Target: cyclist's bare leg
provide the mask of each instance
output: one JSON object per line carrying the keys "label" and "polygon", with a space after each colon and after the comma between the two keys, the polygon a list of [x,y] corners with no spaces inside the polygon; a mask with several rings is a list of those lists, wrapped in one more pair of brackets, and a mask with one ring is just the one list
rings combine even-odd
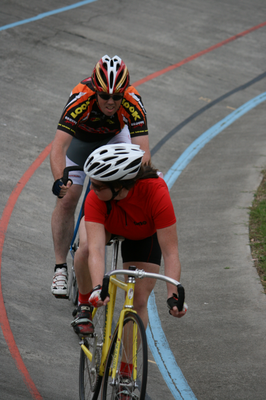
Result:
{"label": "cyclist's bare leg", "polygon": [[[80,293],[85,294],[89,293],[92,289],[91,279],[90,276],[88,264],[88,253],[87,236],[85,224],[84,217],[83,217],[80,223],[79,232],[79,247],[75,254],[74,263],[75,272],[78,285]],[[106,231],[106,244],[110,240],[111,234]]]}
{"label": "cyclist's bare leg", "polygon": [[[148,323],[148,317],[147,304],[149,296],[153,289],[157,281],[154,279],[145,278],[144,280],[138,279],[136,281],[134,297],[134,308],[142,320],[146,330]],[[160,267],[156,264],[140,262],[128,262],[123,264],[124,269],[128,269],[129,266],[132,265],[136,266],[139,269],[143,269],[147,272],[155,273],[159,273]]]}
{"label": "cyclist's bare leg", "polygon": [[55,254],[56,264],[61,264],[65,263],[69,249],[73,234],[74,228],[74,215],[77,204],[82,191],[82,185],[72,185],[65,196],[61,199],[57,199],[56,206],[53,212],[52,217],[51,223]]}
{"label": "cyclist's bare leg", "polygon": [[91,280],[89,272],[88,263],[88,256],[87,237],[84,218],[81,219],[79,230],[79,247],[75,254],[74,263],[75,272],[79,290],[80,294],[85,294],[89,293],[92,289]]}

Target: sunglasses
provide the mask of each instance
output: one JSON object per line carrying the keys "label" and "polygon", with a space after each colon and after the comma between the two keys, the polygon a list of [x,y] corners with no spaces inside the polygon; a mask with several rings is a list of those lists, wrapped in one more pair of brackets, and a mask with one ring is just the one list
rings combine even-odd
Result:
{"label": "sunglasses", "polygon": [[92,182],[91,181],[91,185],[92,189],[94,189],[99,192],[108,188],[108,186],[104,185],[98,185]]}
{"label": "sunglasses", "polygon": [[104,100],[106,101],[110,99],[111,97],[114,101],[118,101],[123,99],[123,94],[116,94],[112,95],[105,93],[100,92],[100,93],[98,92],[99,97]]}

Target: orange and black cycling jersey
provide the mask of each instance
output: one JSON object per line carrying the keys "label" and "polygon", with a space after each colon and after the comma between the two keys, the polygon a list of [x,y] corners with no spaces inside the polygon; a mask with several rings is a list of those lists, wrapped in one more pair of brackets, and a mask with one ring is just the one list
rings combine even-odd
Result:
{"label": "orange and black cycling jersey", "polygon": [[106,116],[99,108],[97,102],[96,93],[93,89],[91,78],[87,78],[77,85],[71,93],[58,124],[58,129],[68,133],[80,140],[86,142],[95,142],[105,138],[112,137],[119,133],[125,125],[128,125],[131,137],[146,135],[148,134],[146,115],[146,111],[142,103],[141,97],[138,92],[133,86],[129,86],[125,92],[120,108],[113,116]]}

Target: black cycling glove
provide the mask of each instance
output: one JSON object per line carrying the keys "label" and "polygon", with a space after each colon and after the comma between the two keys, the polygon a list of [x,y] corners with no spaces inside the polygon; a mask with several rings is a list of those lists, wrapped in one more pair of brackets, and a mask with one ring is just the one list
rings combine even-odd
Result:
{"label": "black cycling glove", "polygon": [[[57,196],[58,198],[62,198],[64,196],[60,196],[61,187],[64,185],[63,180],[63,178],[59,178],[61,179],[57,179],[54,183],[52,189],[53,194]],[[73,181],[71,179],[67,179],[71,181],[71,184],[73,184]]]}
{"label": "black cycling glove", "polygon": [[62,198],[59,196],[61,189],[61,188],[63,185],[62,177],[61,179],[57,179],[54,183],[52,189],[53,194],[60,198]]}

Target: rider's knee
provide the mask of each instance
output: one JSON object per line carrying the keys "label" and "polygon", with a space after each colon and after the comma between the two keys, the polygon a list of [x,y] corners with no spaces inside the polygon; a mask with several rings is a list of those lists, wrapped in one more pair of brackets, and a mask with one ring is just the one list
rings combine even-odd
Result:
{"label": "rider's knee", "polygon": [[143,293],[139,295],[136,293],[135,292],[134,301],[134,308],[138,313],[142,310],[147,308],[147,304],[149,295],[148,293]]}
{"label": "rider's knee", "polygon": [[84,241],[80,241],[79,246],[79,250],[82,257],[82,258],[86,258],[87,260],[88,256],[88,249],[87,242]]}
{"label": "rider's knee", "polygon": [[79,245],[79,247],[76,252],[74,260],[75,270],[78,269],[79,269],[83,266],[87,264],[88,258],[88,250],[87,246],[85,246]]}

